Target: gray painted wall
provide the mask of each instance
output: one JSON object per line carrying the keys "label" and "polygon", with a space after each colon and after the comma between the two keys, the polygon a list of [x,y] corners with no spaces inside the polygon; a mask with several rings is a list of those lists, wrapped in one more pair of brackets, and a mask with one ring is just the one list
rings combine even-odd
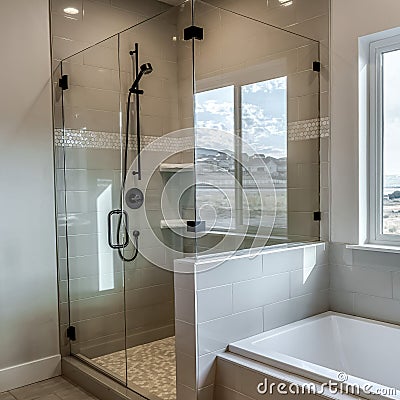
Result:
{"label": "gray painted wall", "polygon": [[[0,20],[0,44],[2,51],[2,70],[0,78],[2,97],[0,112],[0,184],[3,191],[0,202],[2,213],[0,227],[0,382],[5,369],[24,363],[31,363],[43,358],[58,355],[58,327],[54,201],[53,154],[50,70],[50,46],[48,0],[25,0],[17,1],[7,0],[2,2]],[[10,376],[5,384],[16,386],[26,384],[31,376],[29,371],[24,375],[13,381]],[[43,371],[48,378],[54,371]],[[0,391],[5,390],[0,383]]]}

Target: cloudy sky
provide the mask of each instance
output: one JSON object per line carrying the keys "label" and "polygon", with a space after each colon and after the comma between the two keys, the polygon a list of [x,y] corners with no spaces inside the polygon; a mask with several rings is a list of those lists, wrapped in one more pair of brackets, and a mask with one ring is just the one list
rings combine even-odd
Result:
{"label": "cloudy sky", "polygon": [[384,58],[384,175],[400,175],[400,163],[399,159],[400,143],[400,76],[399,72],[400,62],[400,51],[393,51],[395,52],[385,53]]}
{"label": "cloudy sky", "polygon": [[[285,77],[252,84],[242,87],[242,134],[245,144],[242,148],[249,154],[260,153],[277,158],[286,157],[287,153],[287,81]],[[198,146],[212,148],[220,150],[233,150],[234,114],[234,86],[230,86],[200,93],[196,95],[196,127],[203,128],[196,133]],[[223,131],[218,135],[215,130]]]}

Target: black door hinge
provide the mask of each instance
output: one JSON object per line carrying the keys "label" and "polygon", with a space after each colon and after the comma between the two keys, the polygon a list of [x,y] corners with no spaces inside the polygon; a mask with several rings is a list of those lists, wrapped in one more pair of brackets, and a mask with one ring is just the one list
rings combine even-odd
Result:
{"label": "black door hinge", "polygon": [[68,83],[68,75],[62,75],[62,76],[59,80],[59,87],[63,90],[67,90],[69,88]]}
{"label": "black door hinge", "polygon": [[321,221],[322,219],[322,215],[320,211],[316,211],[318,212],[314,212],[314,221]]}
{"label": "black door hinge", "polygon": [[67,338],[72,341],[76,341],[76,328],[73,326],[69,326],[67,329]]}
{"label": "black door hinge", "polygon": [[320,72],[321,70],[321,63],[318,61],[314,61],[313,64],[313,71],[316,72]]}
{"label": "black door hinge", "polygon": [[203,28],[196,26],[193,25],[184,29],[184,40],[187,41],[192,39],[203,40],[204,38],[204,32]]}

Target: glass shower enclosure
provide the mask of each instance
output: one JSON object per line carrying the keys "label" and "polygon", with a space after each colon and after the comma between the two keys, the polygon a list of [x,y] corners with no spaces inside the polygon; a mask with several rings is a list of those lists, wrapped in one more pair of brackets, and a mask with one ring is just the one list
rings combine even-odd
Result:
{"label": "glass shower enclosure", "polygon": [[319,43],[238,14],[205,1],[185,2],[62,61],[54,73],[55,156],[56,164],[61,339],[64,355],[73,355],[148,399],[176,400],[176,360],[175,346],[174,260],[186,257],[208,257],[213,254],[252,251],[271,245],[319,240],[319,190],[320,88],[318,69]]}

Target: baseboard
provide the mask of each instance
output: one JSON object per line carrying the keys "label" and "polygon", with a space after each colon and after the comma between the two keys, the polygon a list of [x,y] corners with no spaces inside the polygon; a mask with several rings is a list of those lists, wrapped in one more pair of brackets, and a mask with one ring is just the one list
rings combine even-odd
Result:
{"label": "baseboard", "polygon": [[84,363],[73,357],[63,357],[62,362],[62,372],[64,377],[81,387],[101,400],[151,400],[151,398],[146,398],[134,392]]}
{"label": "baseboard", "polygon": [[48,379],[61,375],[61,355],[55,355],[48,357],[3,369],[0,369],[0,393]]}

